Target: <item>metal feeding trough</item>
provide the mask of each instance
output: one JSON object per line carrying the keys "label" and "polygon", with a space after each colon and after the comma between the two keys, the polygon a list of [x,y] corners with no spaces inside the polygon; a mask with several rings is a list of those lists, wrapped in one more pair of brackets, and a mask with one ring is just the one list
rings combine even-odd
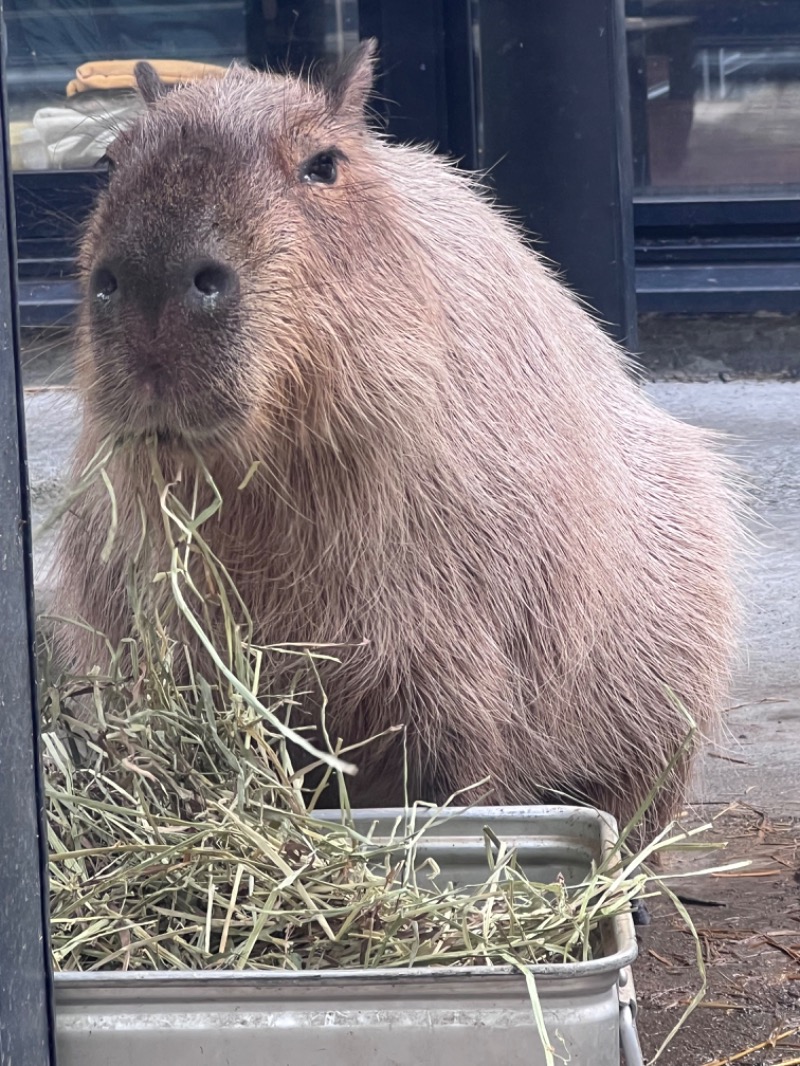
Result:
{"label": "metal feeding trough", "polygon": [[[627,914],[608,921],[601,932],[604,955],[589,962],[532,966],[553,1058],[549,1059],[536,1023],[524,976],[512,968],[341,970],[303,973],[265,972],[127,973],[58,974],[55,981],[58,1066],[252,1066],[263,1062],[309,1066],[481,1066],[547,1066],[548,1062],[585,1066],[643,1066],[635,1024],[635,1000],[629,967],[638,953],[632,918]],[[561,874],[569,885],[580,882],[615,841],[614,822],[593,810],[561,807],[467,809],[429,831],[419,857],[433,856],[446,878],[462,884],[483,882],[486,870],[484,825],[517,849],[521,865],[530,878],[551,884]],[[356,811],[356,825],[363,830],[378,820],[378,836],[387,835],[400,811]]]}

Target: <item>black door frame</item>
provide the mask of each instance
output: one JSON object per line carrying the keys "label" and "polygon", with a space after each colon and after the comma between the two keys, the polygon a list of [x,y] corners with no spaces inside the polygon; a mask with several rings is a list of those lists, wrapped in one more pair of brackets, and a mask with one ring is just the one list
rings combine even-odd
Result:
{"label": "black door frame", "polygon": [[0,54],[0,186],[2,197],[0,220],[0,649],[0,896],[0,1061],[18,1066],[55,1066],[53,992],[48,913],[47,849],[35,682],[36,676],[31,543],[18,332],[15,224],[8,145],[4,54]]}

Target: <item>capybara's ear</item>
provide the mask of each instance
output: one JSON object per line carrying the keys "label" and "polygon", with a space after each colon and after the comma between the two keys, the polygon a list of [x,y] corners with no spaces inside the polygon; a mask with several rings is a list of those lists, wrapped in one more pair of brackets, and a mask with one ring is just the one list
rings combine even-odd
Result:
{"label": "capybara's ear", "polygon": [[340,112],[363,113],[372,88],[377,57],[377,41],[373,38],[362,41],[326,78],[326,88],[335,109]]}
{"label": "capybara's ear", "polygon": [[167,93],[168,89],[151,64],[145,61],[139,61],[134,68],[134,74],[138,90],[145,102],[150,105],[156,102]]}

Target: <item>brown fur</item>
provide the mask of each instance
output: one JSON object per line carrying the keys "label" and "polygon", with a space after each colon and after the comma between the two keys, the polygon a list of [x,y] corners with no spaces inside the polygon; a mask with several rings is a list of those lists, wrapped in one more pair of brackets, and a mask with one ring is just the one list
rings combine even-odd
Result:
{"label": "brown fur", "polygon": [[[131,436],[133,444],[110,470],[122,508],[114,553],[107,566],[99,560],[108,524],[108,495],[93,489],[69,517],[62,542],[60,612],[85,618],[118,642],[128,627],[122,577],[139,533],[136,494],[153,499],[140,435],[157,431],[165,464],[189,463],[186,440],[200,448],[226,500],[208,535],[240,585],[264,643],[331,642],[347,646],[322,672],[331,732],[353,742],[398,723],[407,725],[412,796],[440,801],[491,772],[490,803],[527,803],[561,787],[627,821],[686,733],[686,723],[666,691],[672,689],[706,731],[714,724],[725,694],[736,603],[731,578],[736,528],[726,470],[705,435],[656,409],[626,372],[621,353],[470,179],[426,150],[388,144],[367,128],[363,111],[371,80],[371,51],[366,49],[328,85],[233,69],[227,77],[152,96],[146,115],[110,149],[116,171],[92,218],[81,253],[86,280],[100,261],[122,256],[152,288],[150,300],[100,315],[87,306],[80,331],[79,372],[86,413],[75,467],[82,468],[107,434]],[[235,266],[241,290],[230,312],[200,324],[159,289],[164,271],[200,250]],[[402,802],[402,753],[398,736],[366,754],[352,790],[354,805]],[[346,154],[335,186],[307,185],[297,179],[302,160],[333,145]],[[672,816],[689,773],[686,759],[657,802],[650,829]],[[87,669],[100,652],[82,629],[61,634],[74,664]],[[262,466],[244,491],[236,487],[255,458]],[[147,386],[162,398],[148,406]]]}

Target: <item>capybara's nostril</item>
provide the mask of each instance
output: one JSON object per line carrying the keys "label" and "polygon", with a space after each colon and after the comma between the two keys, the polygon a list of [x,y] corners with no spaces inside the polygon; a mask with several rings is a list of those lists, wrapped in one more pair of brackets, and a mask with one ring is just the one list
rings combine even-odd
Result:
{"label": "capybara's nostril", "polygon": [[91,279],[91,294],[97,301],[103,304],[108,303],[112,297],[117,292],[118,286],[117,277],[108,267],[100,266],[93,271]]}
{"label": "capybara's nostril", "polygon": [[187,296],[190,301],[204,307],[215,308],[221,306],[236,294],[238,283],[237,275],[232,269],[223,263],[215,262],[207,262],[193,269],[192,279]]}

